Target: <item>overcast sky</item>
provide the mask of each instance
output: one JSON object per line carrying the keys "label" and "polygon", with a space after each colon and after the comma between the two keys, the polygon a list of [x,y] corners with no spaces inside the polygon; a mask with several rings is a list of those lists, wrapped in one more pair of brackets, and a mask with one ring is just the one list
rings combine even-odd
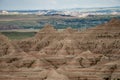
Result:
{"label": "overcast sky", "polygon": [[24,10],[39,9],[59,9],[74,8],[83,8],[98,7],[107,7],[116,6],[120,6],[120,0],[0,0],[0,10],[5,10],[3,9],[10,10]]}

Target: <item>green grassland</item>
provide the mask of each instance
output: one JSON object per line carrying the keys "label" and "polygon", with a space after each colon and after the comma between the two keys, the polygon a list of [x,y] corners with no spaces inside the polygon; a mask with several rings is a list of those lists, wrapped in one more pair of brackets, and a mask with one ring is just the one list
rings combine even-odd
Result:
{"label": "green grassland", "polygon": [[35,32],[1,32],[1,33],[9,38],[9,39],[14,40],[18,40],[27,38],[32,37],[37,33]]}
{"label": "green grassland", "polygon": [[[60,15],[54,16],[48,16],[32,15],[0,15],[0,32],[5,35],[9,38],[13,40],[16,39],[22,39],[34,36],[36,32],[40,29],[44,27],[45,24],[49,24],[53,25],[56,29],[65,29],[67,27],[78,28],[76,29],[81,28],[87,28],[96,26],[100,24],[102,24],[108,21],[113,18],[120,18],[120,15],[104,15],[90,16],[83,18],[74,17],[68,16],[70,17],[66,16],[58,16]],[[17,27],[17,28],[15,31],[14,28]],[[6,30],[7,28],[7,32]]]}
{"label": "green grassland", "polygon": [[0,15],[0,30],[3,26],[5,27],[6,26],[10,27],[8,26],[15,26],[20,28],[21,29],[41,29],[45,24],[49,24],[53,25],[56,29],[63,29],[67,27],[78,28],[84,28],[93,27],[106,22],[113,18],[120,18],[120,15],[104,15],[90,16],[83,18],[73,17],[63,16],[65,17],[61,16],[47,16],[31,15],[10,15],[4,16],[6,15]]}

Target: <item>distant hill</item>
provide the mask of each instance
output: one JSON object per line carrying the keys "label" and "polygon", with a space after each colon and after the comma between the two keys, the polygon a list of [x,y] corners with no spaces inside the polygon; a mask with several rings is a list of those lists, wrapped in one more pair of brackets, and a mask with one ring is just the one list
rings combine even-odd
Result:
{"label": "distant hill", "polygon": [[65,9],[53,10],[55,9],[47,10],[8,10],[8,12],[15,12],[24,13],[35,14],[39,12],[44,13],[43,15],[48,14],[48,15],[53,14],[61,14],[63,12],[67,11],[74,12],[72,11],[85,12],[89,12],[87,13],[94,12],[98,12],[105,13],[116,12],[120,12],[120,6],[116,6],[114,7],[105,7],[91,8],[77,8]]}

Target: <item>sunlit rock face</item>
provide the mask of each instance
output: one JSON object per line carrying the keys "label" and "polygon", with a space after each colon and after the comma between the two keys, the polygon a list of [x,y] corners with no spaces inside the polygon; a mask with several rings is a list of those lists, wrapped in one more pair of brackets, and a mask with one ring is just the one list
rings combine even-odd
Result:
{"label": "sunlit rock face", "polygon": [[0,34],[0,56],[8,55],[9,54],[14,52],[15,51],[13,46],[11,45],[10,40],[6,37],[4,35]]}

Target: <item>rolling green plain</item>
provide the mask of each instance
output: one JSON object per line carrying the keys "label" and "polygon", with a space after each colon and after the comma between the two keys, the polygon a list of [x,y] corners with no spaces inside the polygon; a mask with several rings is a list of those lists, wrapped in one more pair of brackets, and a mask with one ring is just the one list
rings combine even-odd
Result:
{"label": "rolling green plain", "polygon": [[24,39],[27,38],[32,37],[37,33],[35,32],[1,32],[1,33],[9,38],[9,39],[14,40]]}
{"label": "rolling green plain", "polygon": [[101,24],[108,22],[110,19],[115,18],[120,18],[120,15],[102,15],[90,16],[83,18],[74,17],[70,16],[62,16],[58,15],[52,16],[48,16],[32,15],[0,15],[0,32],[5,35],[9,38],[13,40],[16,39],[22,39],[34,36],[38,30],[44,27],[44,25],[49,24],[53,25],[56,29],[64,29],[68,27],[71,27],[77,29],[87,28],[94,27]]}

